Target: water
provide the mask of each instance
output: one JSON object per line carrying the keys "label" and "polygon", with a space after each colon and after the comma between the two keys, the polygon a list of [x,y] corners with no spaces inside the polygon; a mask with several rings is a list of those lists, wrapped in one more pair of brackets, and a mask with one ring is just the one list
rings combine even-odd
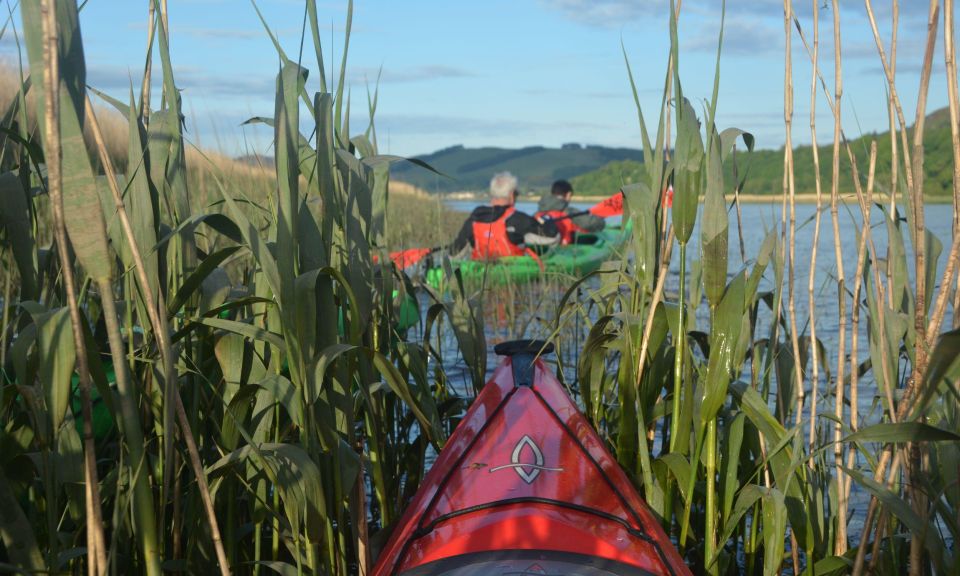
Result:
{"label": "water", "polygon": [[[821,222],[814,279],[816,335],[831,355],[829,365],[837,366],[839,334],[837,265],[829,206],[825,205],[821,212]],[[811,258],[813,254],[814,220],[817,211],[815,204],[797,204],[796,209],[797,233],[794,264],[796,316],[802,332],[808,334],[808,288]],[[747,266],[751,266],[768,232],[780,228],[781,205],[772,202],[743,204],[741,209],[744,251]],[[841,206],[838,215],[841,252],[847,289],[852,291],[857,262],[858,233],[863,221],[858,206],[854,204],[846,207]],[[937,296],[952,238],[952,209],[947,205],[932,205],[925,208],[926,226],[941,242],[943,252],[938,260],[934,296]],[[736,211],[731,209],[728,268],[730,278],[746,264],[741,256]],[[871,214],[872,237],[879,258],[885,258],[888,240],[884,213],[875,206]],[[679,287],[679,251],[674,248],[666,290],[675,294]],[[692,261],[699,259],[699,219],[688,247],[688,270]],[[458,211],[470,212],[480,201],[447,201],[446,206]],[[908,266],[912,280],[914,267],[913,254],[906,229],[906,222],[901,222],[904,231]],[[866,322],[860,322],[861,359],[866,358]],[[771,264],[760,287],[760,291],[773,290]],[[519,201],[516,206],[518,210],[531,214],[536,211],[536,203]],[[853,303],[847,298],[847,352],[851,336],[849,317]],[[577,210],[586,210],[593,202],[576,202],[571,204]],[[705,305],[700,307],[697,322],[706,325]],[[951,326],[952,310],[948,307],[943,327]],[[608,225],[619,225],[621,220],[610,218]],[[786,306],[787,288],[785,280],[784,301]]]}
{"label": "water", "polygon": [[[816,321],[816,334],[827,352],[827,364],[833,372],[838,365],[840,326],[838,311],[838,271],[832,220],[828,204],[822,208],[819,241],[816,247],[816,267],[814,273],[815,310],[812,319],[809,313],[809,286],[814,245],[814,222],[817,212],[814,204],[798,204],[796,208],[797,232],[794,257],[795,303],[799,335],[809,336],[811,321]],[[732,277],[745,266],[751,267],[768,232],[781,229],[781,204],[772,201],[768,203],[744,204],[741,208],[742,241],[746,262],[741,255],[736,210],[730,210],[728,277]],[[851,297],[857,265],[858,236],[863,220],[858,206],[854,203],[841,207],[838,215],[839,245],[848,295],[846,301],[846,352],[849,356],[852,336],[851,313],[854,304]],[[952,208],[946,205],[930,205],[925,212],[927,229],[942,243],[942,252],[937,262],[933,296],[937,297],[952,238]],[[858,409],[862,425],[876,422],[882,415],[880,396],[871,372],[860,379]],[[850,541],[857,541],[870,495],[854,484],[850,505]],[[886,258],[888,239],[885,213],[875,206],[871,214],[871,235],[879,259]],[[822,372],[817,387],[818,413],[834,413],[833,385]],[[866,313],[860,314],[858,363],[869,358]],[[674,248],[666,292],[676,294],[679,288],[679,251]],[[915,283],[913,252],[905,222],[901,222],[911,286]],[[575,378],[576,346],[568,345],[565,357],[560,359],[568,379]],[[756,337],[766,337],[773,315],[765,305],[761,305]],[[688,250],[688,270],[692,261],[700,258],[699,225],[694,231]],[[450,358],[447,367],[454,373],[462,371],[464,392],[468,392],[467,373],[462,359]],[[709,312],[704,300],[696,311],[698,329],[709,327]],[[522,337],[549,337],[549,331],[531,322]],[[468,212],[480,203],[473,201],[451,201],[446,204],[454,210]],[[761,292],[774,290],[772,261],[759,288]],[[532,214],[537,210],[534,203],[520,202],[516,209]],[[940,331],[952,326],[953,311],[949,306]],[[488,362],[488,377],[499,361],[491,353]],[[788,291],[785,270],[783,293],[785,314]],[[588,209],[593,203],[579,202],[572,205],[578,209]],[[806,439],[811,423],[806,414],[803,434]],[[831,422],[823,420],[816,424],[826,429],[832,428]],[[867,286],[864,282],[860,298],[865,298]],[[488,325],[488,338],[496,336]],[[448,350],[455,349],[455,345],[447,345]]]}

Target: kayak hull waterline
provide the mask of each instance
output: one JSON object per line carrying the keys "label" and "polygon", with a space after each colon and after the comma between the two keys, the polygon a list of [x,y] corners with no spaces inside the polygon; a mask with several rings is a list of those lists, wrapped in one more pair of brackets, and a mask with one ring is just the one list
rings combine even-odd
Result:
{"label": "kayak hull waterline", "polygon": [[[541,257],[541,262],[528,255],[503,257],[493,261],[483,261],[465,260],[454,262],[454,266],[458,267],[465,282],[472,283],[484,282],[488,287],[514,283],[519,284],[528,282],[544,276],[555,275],[580,276],[596,271],[605,262],[613,257],[629,236],[631,226],[625,228],[615,227],[607,228],[595,234],[583,235],[583,238],[595,239],[595,242],[588,244],[572,244],[555,247]],[[426,282],[434,288],[442,288],[445,281],[443,268],[436,267],[427,269]]]}
{"label": "kayak hull waterline", "polygon": [[633,575],[690,574],[671,542],[600,439],[544,363],[535,357],[542,344],[525,341],[498,346],[498,353],[510,353],[484,387],[438,457],[397,526],[372,572],[373,576],[401,575],[408,576],[555,573],[599,575]]}

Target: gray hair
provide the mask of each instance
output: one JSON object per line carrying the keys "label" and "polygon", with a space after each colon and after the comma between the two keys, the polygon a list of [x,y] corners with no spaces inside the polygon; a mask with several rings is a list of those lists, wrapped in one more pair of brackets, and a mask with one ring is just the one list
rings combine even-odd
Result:
{"label": "gray hair", "polygon": [[518,189],[518,179],[509,172],[501,172],[494,175],[490,183],[490,187],[489,191],[492,198],[509,198]]}

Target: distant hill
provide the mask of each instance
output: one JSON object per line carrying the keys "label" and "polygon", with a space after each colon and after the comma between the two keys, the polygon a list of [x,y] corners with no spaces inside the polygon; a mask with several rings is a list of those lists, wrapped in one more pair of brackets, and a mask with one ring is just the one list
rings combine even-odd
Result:
{"label": "distant hill", "polygon": [[632,160],[621,160],[612,162],[594,171],[575,177],[571,180],[576,196],[603,196],[610,195],[624,185],[637,182],[640,178],[645,176],[645,171],[642,163]]}
{"label": "distant hill", "polygon": [[460,145],[447,148],[418,158],[451,178],[442,177],[418,166],[405,162],[394,164],[390,171],[392,178],[432,192],[485,191],[493,174],[502,171],[510,171],[519,178],[522,193],[540,192],[547,189],[554,180],[571,178],[597,169],[615,161],[630,160],[642,163],[643,155],[641,150],[574,144],[566,144],[559,148],[549,148],[538,146],[514,149],[488,147],[482,148],[466,148]]}
{"label": "distant hill", "polygon": [[[924,137],[924,187],[925,195],[931,197],[951,197],[953,188],[953,162],[949,110],[940,109],[927,116]],[[773,196],[782,192],[783,162],[784,151],[782,147],[778,150],[761,150],[736,155],[739,175],[749,174],[742,193]],[[635,182],[641,173],[642,164],[631,159],[620,162],[612,162],[596,170],[581,175],[571,180],[577,194],[608,194],[623,184]],[[869,133],[851,140],[850,145],[856,157],[860,178],[865,190],[869,160],[870,142],[876,140],[878,149],[874,194],[889,195],[890,183],[890,135],[887,131],[882,133]],[[812,194],[816,192],[815,173],[813,166],[813,147],[808,145],[794,148],[795,188],[797,194]],[[832,129],[825,135],[821,129],[820,140],[829,144],[818,146],[822,192],[829,195],[832,167]],[[850,164],[845,148],[841,148],[840,165],[840,192],[854,192]],[[732,164],[725,166],[725,183],[732,183]],[[912,143],[912,130],[907,140]]]}

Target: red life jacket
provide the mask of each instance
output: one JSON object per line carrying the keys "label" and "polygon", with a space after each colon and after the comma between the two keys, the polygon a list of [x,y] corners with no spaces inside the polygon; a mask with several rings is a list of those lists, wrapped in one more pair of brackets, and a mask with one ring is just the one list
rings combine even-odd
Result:
{"label": "red life jacket", "polygon": [[561,236],[561,244],[567,245],[573,243],[575,233],[583,233],[587,231],[573,223],[572,218],[568,218],[566,212],[559,210],[551,210],[547,211],[540,211],[536,213],[536,218],[544,220],[553,220]]}
{"label": "red life jacket", "polygon": [[475,260],[491,260],[502,257],[524,255],[526,251],[509,240],[506,227],[506,221],[515,211],[514,207],[509,207],[504,212],[501,217],[492,222],[472,222],[474,245],[471,257]]}

